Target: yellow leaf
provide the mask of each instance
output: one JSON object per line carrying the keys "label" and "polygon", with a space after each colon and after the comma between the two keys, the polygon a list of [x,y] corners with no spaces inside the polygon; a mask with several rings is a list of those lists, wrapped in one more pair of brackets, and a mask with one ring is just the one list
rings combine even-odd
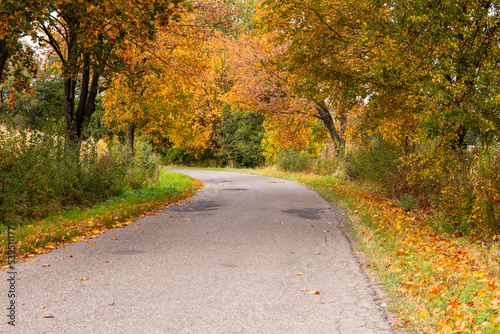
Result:
{"label": "yellow leaf", "polygon": [[55,318],[55,315],[51,314],[46,314],[48,315],[45,315],[41,318]]}
{"label": "yellow leaf", "polygon": [[80,280],[89,280],[89,277],[83,277],[85,278],[80,278]]}
{"label": "yellow leaf", "polygon": [[310,294],[312,294],[319,295],[320,293],[320,291],[316,290],[314,291],[307,292]]}
{"label": "yellow leaf", "polygon": [[342,228],[346,226],[342,224],[338,226],[338,227]]}
{"label": "yellow leaf", "polygon": [[418,316],[420,318],[426,318],[427,316],[427,312],[425,311],[423,311],[419,313]]}
{"label": "yellow leaf", "polygon": [[45,264],[41,265],[41,267],[49,267],[52,265],[48,264]]}

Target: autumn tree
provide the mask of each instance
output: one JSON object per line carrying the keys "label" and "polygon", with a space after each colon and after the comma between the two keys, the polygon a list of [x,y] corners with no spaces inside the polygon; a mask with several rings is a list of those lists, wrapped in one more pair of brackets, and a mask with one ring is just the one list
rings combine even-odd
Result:
{"label": "autumn tree", "polygon": [[158,40],[145,47],[130,48],[127,53],[134,65],[132,71],[123,71],[116,76],[105,97],[106,121],[113,129],[123,131],[131,123],[142,134],[147,136],[158,146],[166,136],[173,147],[197,154],[216,145],[215,135],[222,113],[223,102],[221,98],[222,94],[229,89],[230,83],[229,73],[224,53],[224,35],[233,30],[232,23],[235,11],[231,6],[214,1],[194,2],[192,9],[179,12],[179,20],[160,32]]}
{"label": "autumn tree", "polygon": [[[3,102],[8,101],[12,106],[15,101],[15,94],[25,91],[30,91],[30,80],[32,76],[36,74],[37,64],[31,47],[20,39],[26,36],[31,32],[31,24],[35,19],[41,15],[45,1],[36,1],[28,0],[24,1],[8,0],[0,2],[0,94]],[[7,77],[11,78],[9,86],[5,85]]]}
{"label": "autumn tree", "polygon": [[419,95],[422,102],[421,125],[431,137],[440,138],[449,144],[455,150],[463,149],[467,143],[466,138],[467,134],[472,134],[486,142],[494,134],[498,135],[500,128],[500,115],[498,111],[498,89],[500,50],[500,33],[499,29],[500,15],[498,4],[492,1],[456,1],[450,4],[430,1],[395,1],[390,16],[396,27],[392,36],[394,43],[406,47],[398,50],[404,57],[406,66],[419,74],[417,80],[422,83],[414,95]]}
{"label": "autumn tree", "polygon": [[119,1],[114,0],[104,1],[53,0],[49,2],[41,14],[34,22],[35,30],[32,34],[32,38],[43,44],[49,45],[54,53],[59,57],[64,79],[65,94],[63,104],[66,122],[65,129],[67,143],[72,145],[80,141],[85,126],[95,109],[95,100],[99,90],[100,79],[108,77],[125,66],[127,59],[122,57],[123,48],[130,42],[139,44],[143,41],[154,39],[158,25],[165,25],[175,14],[176,8],[181,4],[181,0],[165,0],[145,1],[141,0]]}

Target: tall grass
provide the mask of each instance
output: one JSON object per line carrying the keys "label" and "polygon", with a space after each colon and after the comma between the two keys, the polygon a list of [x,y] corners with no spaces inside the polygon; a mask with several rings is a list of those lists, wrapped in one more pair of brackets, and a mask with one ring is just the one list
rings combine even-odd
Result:
{"label": "tall grass", "polygon": [[80,152],[64,150],[64,142],[58,137],[7,128],[2,128],[0,132],[0,222],[9,225],[17,225],[40,219],[65,208],[88,206],[120,193],[129,188],[138,188],[158,177],[159,162],[147,144],[139,141],[134,158],[129,156],[123,144],[106,145],[101,142],[88,141],[83,143]]}

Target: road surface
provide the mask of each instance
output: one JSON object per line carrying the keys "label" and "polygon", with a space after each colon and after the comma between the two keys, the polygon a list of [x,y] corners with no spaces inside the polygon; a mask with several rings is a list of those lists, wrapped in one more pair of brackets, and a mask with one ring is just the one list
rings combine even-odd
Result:
{"label": "road surface", "polygon": [[[37,260],[17,264],[16,327],[7,325],[8,281],[4,280],[2,294],[4,315],[0,328],[0,333],[135,333],[265,333],[362,334],[393,333],[381,304],[354,256],[348,241],[338,227],[342,218],[342,210],[331,205],[316,193],[292,181],[259,176],[217,171],[177,170],[202,181],[206,186],[197,195],[179,205],[173,205],[154,215],[143,217],[127,227],[110,230],[87,242],[78,242],[36,257]],[[50,313],[55,318],[43,318]]]}

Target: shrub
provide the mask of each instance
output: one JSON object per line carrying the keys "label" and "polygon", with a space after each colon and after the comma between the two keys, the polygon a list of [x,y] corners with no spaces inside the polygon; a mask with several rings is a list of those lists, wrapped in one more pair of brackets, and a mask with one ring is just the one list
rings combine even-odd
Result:
{"label": "shrub", "polygon": [[419,199],[414,197],[410,194],[404,194],[400,195],[397,202],[402,209],[406,211],[412,211],[418,208],[420,204],[420,203]]}
{"label": "shrub", "polygon": [[481,223],[486,223],[496,231],[500,231],[500,142],[495,144],[481,148],[477,152],[474,156],[474,161],[470,169],[470,181],[473,186],[474,202],[468,217],[470,221],[475,221]]}
{"label": "shrub", "polygon": [[152,181],[157,175],[158,163],[147,144],[139,140],[137,156],[132,159],[127,157],[125,145],[116,144],[105,147],[100,143],[89,141],[82,144],[80,151],[65,151],[63,141],[59,137],[10,129],[5,129],[0,132],[0,221],[6,224],[17,224],[42,218],[67,207],[86,206],[118,194],[130,187],[136,187]]}
{"label": "shrub", "polygon": [[143,139],[140,138],[136,140],[133,157],[127,174],[128,176],[128,184],[130,188],[135,189],[141,188],[150,184],[158,179],[160,162],[158,157],[153,151],[150,145]]}
{"label": "shrub", "polygon": [[368,147],[361,146],[352,150],[347,157],[347,169],[349,176],[355,179],[369,181],[385,185],[391,184],[394,177],[398,173],[399,164],[398,160],[401,155],[398,149],[389,143],[381,139],[374,139]]}
{"label": "shrub", "polygon": [[342,176],[346,176],[346,163],[345,156],[338,153],[336,147],[332,142],[328,144],[324,144],[318,158],[314,162],[312,170],[315,174],[327,176],[329,175]]}
{"label": "shrub", "polygon": [[282,147],[277,150],[276,155],[274,161],[276,166],[280,169],[284,171],[291,172],[305,172],[310,171],[314,162],[312,157],[307,153],[303,151],[297,151],[291,148],[282,148]]}

